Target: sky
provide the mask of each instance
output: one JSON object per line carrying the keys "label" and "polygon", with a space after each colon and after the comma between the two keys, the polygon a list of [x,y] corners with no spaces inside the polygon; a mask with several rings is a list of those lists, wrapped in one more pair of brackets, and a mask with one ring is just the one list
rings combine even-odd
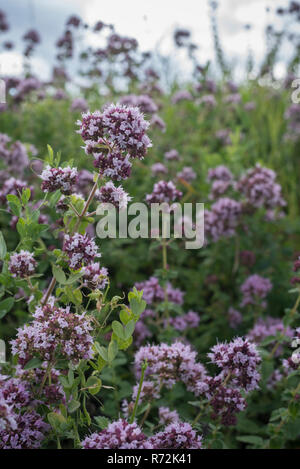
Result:
{"label": "sky", "polygon": [[[41,32],[42,44],[38,46],[34,61],[35,68],[43,78],[47,78],[53,62],[54,43],[63,30],[64,23],[71,14],[79,14],[88,24],[93,24],[98,20],[114,25],[118,33],[136,38],[142,50],[157,50],[175,60],[183,71],[189,72],[187,60],[180,52],[176,57],[172,41],[172,32],[177,27],[190,29],[193,34],[193,40],[199,47],[198,56],[202,64],[214,56],[208,2],[204,0],[114,0],[107,1],[94,0],[0,0],[0,8],[6,12],[12,28],[8,36],[17,44],[17,51],[8,53],[0,53],[0,75],[19,74],[22,69],[20,51],[22,46],[21,37],[28,29],[35,28]],[[287,5],[288,0],[219,0],[218,19],[220,35],[226,55],[233,63],[240,64],[245,62],[249,48],[253,51],[257,64],[263,58],[265,51],[264,28],[270,22],[274,23],[276,7]],[[278,74],[283,73],[284,67],[284,56],[278,67]],[[252,26],[250,32],[245,31],[245,23]],[[88,42],[94,42],[93,37],[87,37]],[[265,7],[270,7],[269,13]]]}

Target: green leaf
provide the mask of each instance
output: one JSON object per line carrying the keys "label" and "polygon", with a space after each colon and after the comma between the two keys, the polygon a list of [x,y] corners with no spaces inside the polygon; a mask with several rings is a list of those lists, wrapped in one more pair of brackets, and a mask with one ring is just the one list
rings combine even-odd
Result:
{"label": "green leaf", "polygon": [[118,345],[116,341],[111,341],[108,347],[108,361],[111,363],[114,359],[116,356],[118,352]]}
{"label": "green leaf", "polygon": [[69,413],[74,413],[80,406],[80,402],[76,400],[73,399],[69,404],[68,407]]}
{"label": "green leaf", "polygon": [[102,346],[100,346],[98,342],[94,342],[96,343],[94,345],[96,350],[101,357],[105,362],[108,362],[108,351]]}
{"label": "green leaf", "polygon": [[24,189],[23,189],[21,198],[22,200],[23,205],[26,205],[28,201],[29,201],[31,196],[31,192],[30,188],[26,188]]}
{"label": "green leaf", "polygon": [[54,159],[54,155],[52,147],[48,144],[47,143],[48,157],[46,160],[50,165],[52,164]]}
{"label": "green leaf", "polygon": [[78,280],[78,279],[82,277],[83,273],[84,272],[73,273],[66,281],[65,284],[68,285],[72,284],[73,283]]}
{"label": "green leaf", "polygon": [[27,233],[26,224],[24,219],[23,218],[19,218],[19,219],[16,226],[17,228],[17,230],[21,238],[22,238],[26,237]]}
{"label": "green leaf", "polygon": [[109,425],[110,421],[109,419],[103,416],[98,416],[94,418],[99,428],[103,430],[104,429]]}
{"label": "green leaf", "polygon": [[132,320],[127,324],[126,323],[124,335],[125,335],[125,340],[128,340],[132,335],[134,331],[135,326],[135,322],[136,321]]}
{"label": "green leaf", "polygon": [[61,196],[61,194],[60,190],[58,190],[52,194],[49,200],[49,204],[50,208],[54,208],[59,200]]}
{"label": "green leaf", "polygon": [[5,257],[7,252],[7,248],[6,245],[5,240],[1,231],[0,232],[0,260],[4,260]]}
{"label": "green leaf", "polygon": [[124,329],[121,323],[117,321],[113,321],[112,324],[112,328],[114,332],[117,336],[118,337],[123,340],[127,340],[125,338]]}
{"label": "green leaf", "polygon": [[242,436],[235,438],[239,441],[246,443],[252,444],[256,446],[262,446],[264,442],[263,438],[257,436],[251,435],[244,435],[246,436]]}
{"label": "green leaf", "polygon": [[10,297],[0,302],[0,319],[2,319],[11,309],[14,303],[14,298]]}
{"label": "green leaf", "polygon": [[59,267],[55,265],[53,265],[52,268],[53,275],[58,282],[62,284],[65,284],[66,282],[66,276],[63,270]]}
{"label": "green leaf", "polygon": [[86,386],[91,394],[93,395],[97,394],[100,390],[102,385],[102,383],[101,379],[96,377],[97,376],[90,376],[87,381]]}
{"label": "green leaf", "polygon": [[39,358],[35,357],[33,358],[27,362],[25,366],[24,365],[24,370],[27,370],[35,368],[39,368],[42,364],[43,362]]}
{"label": "green leaf", "polygon": [[47,418],[51,426],[54,430],[58,431],[61,426],[62,425],[66,423],[66,419],[65,418],[61,413],[51,412],[52,413],[48,413]]}

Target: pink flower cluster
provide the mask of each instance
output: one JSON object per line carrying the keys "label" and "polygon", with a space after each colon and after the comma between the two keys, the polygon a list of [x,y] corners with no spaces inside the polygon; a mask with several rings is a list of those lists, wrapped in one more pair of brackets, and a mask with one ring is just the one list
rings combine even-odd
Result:
{"label": "pink flower cluster", "polygon": [[11,254],[8,268],[13,277],[25,278],[34,274],[37,266],[37,262],[35,261],[33,253],[28,252],[30,251],[21,250],[20,253]]}
{"label": "pink flower cluster", "polygon": [[[4,432],[15,430],[17,426],[14,414],[11,407],[9,406],[0,394],[0,435]],[[0,449],[1,447],[1,441],[0,443]]]}
{"label": "pink flower cluster", "polygon": [[167,407],[159,407],[159,424],[162,425],[168,425],[172,423],[176,423],[180,421],[179,416],[176,410],[172,411]]}
{"label": "pink flower cluster", "polygon": [[108,270],[104,267],[100,267],[99,261],[98,263],[93,263],[86,266],[82,268],[83,274],[84,286],[93,290],[98,289],[103,290],[108,283]]}
{"label": "pink flower cluster", "polygon": [[0,200],[3,205],[7,202],[6,198],[8,194],[19,196],[22,194],[23,189],[27,188],[28,184],[25,182],[21,180],[17,179],[13,177],[11,177],[5,181],[0,192]]}
{"label": "pink flower cluster", "polygon": [[99,169],[99,172],[102,177],[110,178],[117,181],[124,179],[126,179],[130,176],[131,172],[132,165],[130,161],[129,154],[125,155],[118,150],[115,149],[108,153],[101,152],[97,153],[93,146],[87,145],[86,149],[87,153],[91,151],[94,155],[94,164],[95,168]]}
{"label": "pink flower cluster", "polygon": [[111,204],[117,208],[117,209],[121,210],[127,207],[128,203],[131,199],[127,192],[120,186],[116,187],[112,181],[108,181],[106,184],[96,191],[95,198],[100,202],[106,204]]}
{"label": "pink flower cluster", "polygon": [[202,449],[202,437],[197,435],[195,431],[189,423],[181,421],[169,424],[164,430],[152,436],[149,440],[152,445],[154,449]]}
{"label": "pink flower cluster", "polygon": [[172,317],[168,320],[169,321],[165,320],[165,326],[170,325],[175,329],[179,331],[183,331],[187,329],[189,329],[196,328],[199,324],[200,321],[199,314],[195,312],[191,311],[187,313],[179,316],[173,317]]}
{"label": "pink flower cluster", "polygon": [[73,187],[76,183],[78,175],[77,168],[72,168],[68,166],[64,168],[59,167],[57,168],[52,168],[48,165],[43,171],[41,175],[42,181],[41,188],[43,192],[54,192],[59,189],[63,194],[68,195],[72,193]]}
{"label": "pink flower cluster", "polygon": [[146,95],[125,95],[127,96],[123,96],[120,100],[120,104],[123,105],[133,107],[138,107],[142,113],[150,114],[154,113],[158,111],[158,107],[157,106],[150,96]]}
{"label": "pink flower cluster", "polygon": [[[143,298],[146,302],[148,306],[164,301],[165,297],[164,296],[164,291],[163,287],[159,284],[159,280],[153,276],[148,279],[148,280],[141,282],[136,283],[135,286],[138,290],[143,290]],[[167,286],[167,291],[168,301],[182,306],[183,302],[184,292],[179,289],[174,288],[169,282]]]}
{"label": "pink flower cluster", "polygon": [[166,386],[168,388],[172,388],[176,382],[181,381],[187,385],[188,389],[192,386],[194,390],[197,385],[197,381],[202,381],[206,375],[205,368],[200,363],[196,363],[196,352],[192,351],[191,347],[180,342],[174,342],[171,346],[164,343],[158,345],[146,346],[140,348],[135,355],[135,366],[137,377],[139,376],[142,363],[147,361],[148,366],[146,370],[146,375],[151,377],[151,379]]}
{"label": "pink flower cluster", "polygon": [[148,204],[157,203],[172,203],[178,201],[182,196],[182,192],[178,190],[173,182],[169,180],[169,182],[162,180],[154,184],[153,190],[151,194],[146,194],[146,201]]}
{"label": "pink flower cluster", "polygon": [[241,388],[248,392],[258,388],[258,383],[260,379],[260,375],[257,370],[258,365],[260,364],[261,360],[255,345],[248,340],[239,337],[228,343],[221,343],[214,346],[208,356],[212,363],[216,364],[222,371],[220,376],[224,379],[230,379],[230,382],[234,384],[235,387]]}
{"label": "pink flower cluster", "polygon": [[74,270],[80,269],[84,264],[88,264],[93,261],[94,258],[99,255],[98,253],[98,249],[94,241],[87,235],[83,235],[76,233],[72,236],[66,234],[64,238],[63,251],[67,254],[69,261],[69,267]]}
{"label": "pink flower cluster", "polygon": [[183,169],[179,172],[177,174],[177,178],[180,179],[181,179],[187,182],[191,182],[196,179],[197,176],[193,169],[190,167],[183,167]]}
{"label": "pink flower cluster", "polygon": [[205,220],[205,229],[206,237],[214,242],[218,241],[221,237],[230,237],[235,235],[238,226],[240,221],[240,216],[242,212],[242,208],[240,203],[230,198],[225,197],[219,199],[212,205],[210,210],[205,210],[204,218]]}
{"label": "pink flower cluster", "polygon": [[241,306],[254,305],[260,304],[263,308],[267,304],[263,301],[272,288],[272,282],[267,278],[262,277],[256,274],[253,274],[246,279],[240,288],[243,295]]}
{"label": "pink flower cluster", "polygon": [[171,423],[162,431],[149,438],[148,439],[136,423],[129,424],[124,420],[120,419],[109,424],[107,428],[103,430],[99,433],[95,433],[85,438],[82,442],[83,449],[172,449],[202,449],[202,438],[196,435],[190,424],[181,422]]}
{"label": "pink flower cluster", "polygon": [[78,122],[80,128],[78,132],[82,137],[87,146],[95,147],[97,153],[97,145],[104,144],[110,147],[129,154],[133,158],[137,157],[141,159],[145,156],[147,149],[151,146],[151,142],[146,133],[149,125],[144,119],[138,108],[112,104],[104,108],[103,112],[97,111],[90,113],[83,114],[82,121]]}
{"label": "pink flower cluster", "polygon": [[22,414],[16,414],[15,419],[16,425],[12,429],[0,431],[0,449],[36,449],[40,448],[42,442],[45,438],[45,434],[50,431],[50,425],[44,422],[38,413],[33,410],[29,410]]}
{"label": "pink flower cluster", "polygon": [[32,358],[37,356],[43,360],[48,361],[54,360],[57,352],[62,357],[67,358],[74,362],[84,359],[90,359],[93,355],[92,344],[93,346],[93,340],[90,334],[92,328],[89,320],[84,313],[80,315],[70,312],[69,307],[65,308],[59,308],[49,304],[37,308],[33,316],[34,320],[30,323],[18,329],[16,339],[12,340],[12,353],[18,355],[19,361],[22,365]]}
{"label": "pink flower cluster", "polygon": [[167,161],[178,161],[180,158],[178,151],[176,149],[172,149],[170,150],[164,154],[164,156]]}
{"label": "pink flower cluster", "polygon": [[[259,318],[247,335],[248,339],[252,342],[259,344],[265,339],[270,336],[274,337],[273,346],[276,341],[275,337],[279,334],[285,336],[287,341],[293,337],[293,330],[289,327],[285,327],[281,319],[269,317],[265,319]],[[278,347],[276,352],[276,356],[280,355],[283,347]]]}
{"label": "pink flower cluster", "polygon": [[246,197],[246,202],[251,206],[255,208],[264,207],[268,209],[281,208],[286,205],[281,193],[281,188],[280,184],[276,183],[276,173],[270,169],[262,167],[258,164],[252,169],[248,170],[244,176],[240,180],[237,185],[237,189]]}
{"label": "pink flower cluster", "polygon": [[82,447],[85,449],[151,449],[152,445],[148,442],[146,437],[136,423],[129,424],[124,420],[120,419],[109,424],[107,428],[98,433],[94,433],[82,441]]}
{"label": "pink flower cluster", "polygon": [[5,161],[9,171],[12,173],[17,173],[20,175],[29,164],[29,160],[27,151],[25,146],[19,141],[12,143],[10,138],[5,134],[0,134],[0,156],[3,161]]}

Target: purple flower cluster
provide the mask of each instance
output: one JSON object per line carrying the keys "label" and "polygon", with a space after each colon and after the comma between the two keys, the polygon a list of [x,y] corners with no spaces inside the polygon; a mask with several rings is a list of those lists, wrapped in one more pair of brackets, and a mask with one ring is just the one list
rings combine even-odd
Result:
{"label": "purple flower cluster", "polygon": [[136,423],[129,424],[123,418],[109,424],[107,428],[98,433],[94,433],[81,442],[83,449],[171,449],[202,449],[202,438],[196,435],[190,424],[181,422],[172,423],[167,426],[164,431],[160,432],[149,438],[148,439]]}
{"label": "purple flower cluster", "polygon": [[103,430],[99,433],[95,433],[85,438],[82,442],[82,447],[85,449],[151,449],[152,445],[148,442],[146,437],[136,423],[129,424],[124,420],[120,419],[109,424],[107,428]]}
{"label": "purple flower cluster", "polygon": [[208,171],[208,176],[207,178],[209,182],[212,182],[211,192],[208,199],[215,200],[222,196],[229,188],[233,186],[233,178],[232,174],[228,168],[222,165],[212,168]]}
{"label": "purple flower cluster", "polygon": [[96,191],[95,198],[100,202],[106,204],[111,204],[120,210],[121,210],[127,207],[128,203],[132,198],[123,190],[122,186],[116,187],[111,180],[106,184]]}
{"label": "purple flower cluster", "polygon": [[150,114],[154,113],[158,111],[158,107],[157,106],[150,96],[146,95],[125,95],[127,96],[123,96],[120,100],[120,104],[126,106],[134,107],[138,107],[142,113]]}
{"label": "purple flower cluster", "polygon": [[220,418],[223,425],[230,426],[236,424],[236,414],[242,411],[246,408],[246,402],[239,390],[231,387],[224,386],[222,383],[222,378],[218,376],[214,378],[210,377],[205,380],[205,384],[207,387],[205,390],[205,396],[209,401],[212,408],[212,412],[211,416],[214,420]]}
{"label": "purple flower cluster", "polygon": [[255,208],[263,207],[268,209],[281,208],[286,205],[281,193],[281,188],[280,184],[276,183],[276,173],[270,169],[262,167],[258,164],[254,168],[247,171],[245,175],[241,178],[237,184],[237,188],[246,198],[246,202],[251,206]]}
{"label": "purple flower cluster", "polygon": [[300,112],[299,105],[295,103],[289,107],[285,113],[285,118],[287,121],[287,126],[288,130],[285,136],[286,139],[292,141],[296,141],[299,139],[300,135]]}
{"label": "purple flower cluster", "polygon": [[212,205],[210,210],[206,210],[204,215],[205,219],[205,228],[206,236],[210,238],[214,242],[218,241],[221,237],[230,237],[235,235],[240,220],[240,216],[242,212],[242,208],[240,203],[230,198],[225,197],[219,199]]}
{"label": "purple flower cluster", "polygon": [[88,265],[82,269],[83,273],[83,277],[84,285],[92,290],[98,289],[103,290],[108,283],[108,270],[104,267],[100,268],[100,264],[98,263],[93,263]]}
{"label": "purple flower cluster", "polygon": [[73,187],[76,183],[78,175],[77,168],[66,167],[64,168],[59,167],[57,168],[52,168],[48,165],[43,171],[40,177],[41,177],[42,181],[41,188],[44,192],[54,192],[59,189],[63,194],[68,195],[72,193]]}
{"label": "purple flower cluster", "polygon": [[14,100],[17,104],[23,101],[25,97],[33,91],[36,91],[40,89],[42,85],[40,81],[37,78],[33,77],[29,77],[21,80],[18,84],[16,88],[16,91],[14,95]]}
{"label": "purple flower cluster", "polygon": [[178,190],[173,182],[169,180],[169,182],[162,180],[154,184],[153,190],[151,194],[146,194],[146,201],[149,205],[153,203],[170,203],[178,201],[182,196],[182,192]]}
{"label": "purple flower cluster", "polygon": [[159,162],[154,164],[151,167],[151,169],[153,176],[162,175],[164,175],[168,173],[168,170],[165,165]]}
{"label": "purple flower cluster", "polygon": [[236,387],[244,389],[247,392],[258,388],[258,383],[260,379],[260,375],[257,368],[261,361],[261,359],[254,344],[245,339],[239,337],[228,343],[221,343],[214,346],[208,356],[212,363],[216,364],[222,371],[220,376],[224,379],[230,379],[231,383]]}
{"label": "purple flower cluster", "polygon": [[231,181],[233,180],[233,176],[231,172],[226,166],[221,165],[214,168],[209,169],[207,177],[208,181]]}
{"label": "purple flower cluster", "polygon": [[34,274],[36,269],[37,263],[34,258],[33,254],[25,250],[21,250],[20,253],[16,253],[11,255],[9,263],[9,270],[13,277],[25,278]]}
{"label": "purple flower cluster", "polygon": [[[11,407],[7,404],[5,400],[0,393],[0,437],[4,432],[8,432],[16,429],[17,425],[14,414]],[[1,440],[0,442],[0,449],[1,447]]]}
{"label": "purple flower cluster", "polygon": [[243,295],[241,306],[254,305],[260,304],[263,307],[267,306],[265,302],[262,302],[266,297],[269,292],[272,288],[272,282],[267,278],[262,277],[256,274],[253,274],[246,279],[240,288]]}
{"label": "purple flower cluster", "polygon": [[98,249],[95,243],[87,234],[83,235],[76,233],[72,236],[66,234],[64,238],[63,251],[67,254],[68,258],[69,267],[73,270],[77,270],[81,268],[83,264],[87,264],[91,263],[98,254]]}
{"label": "purple flower cluster", "polygon": [[[163,287],[159,284],[159,280],[153,276],[147,280],[143,282],[139,282],[134,285],[139,290],[143,290],[143,299],[147,302],[148,306],[164,301],[165,297],[164,291]],[[167,285],[167,293],[168,301],[182,306],[183,302],[184,293],[179,289],[175,288],[169,283]]]}
{"label": "purple flower cluster", "polygon": [[164,156],[167,161],[178,161],[180,158],[178,151],[175,149],[171,149],[171,150],[165,153]]}
{"label": "purple flower cluster", "polygon": [[292,347],[296,349],[293,353],[289,360],[293,365],[293,368],[296,369],[299,367],[300,361],[300,349],[299,351],[300,343],[300,328],[297,328],[295,332],[295,336],[293,338],[292,345],[291,343]]}
{"label": "purple flower cluster", "polygon": [[228,311],[228,318],[230,327],[235,329],[236,328],[242,323],[242,316],[240,312],[235,309],[231,307],[230,307]]}
{"label": "purple flower cluster", "polygon": [[20,410],[26,406],[30,405],[32,397],[29,391],[29,387],[27,382],[25,382],[18,378],[9,378],[11,379],[6,379],[1,383],[1,387],[0,394],[1,398],[4,399],[6,404],[12,408]]}
{"label": "purple flower cluster", "polygon": [[128,153],[133,158],[137,157],[141,159],[146,155],[147,149],[151,146],[151,142],[146,133],[149,125],[144,119],[138,108],[112,104],[104,108],[103,112],[97,111],[90,113],[83,114],[82,121],[77,122],[80,126],[80,130],[78,131],[87,145],[96,147],[96,153],[98,144],[105,144],[110,148],[117,147],[122,152]]}
{"label": "purple flower cluster", "polygon": [[174,423],[169,424],[164,430],[156,434],[149,439],[154,449],[202,449],[202,437],[197,435],[189,423],[179,421]]}
{"label": "purple flower cluster", "polygon": [[146,375],[151,377],[155,382],[163,384],[168,388],[172,388],[175,383],[181,381],[187,385],[189,390],[191,386],[195,389],[198,382],[202,381],[206,375],[205,368],[200,363],[196,363],[196,352],[192,351],[190,346],[179,342],[175,342],[171,345],[164,344],[141,347],[137,352],[135,356],[135,367],[137,376],[139,376],[142,363],[146,360],[148,365],[146,371]]}
{"label": "purple flower cluster", "polygon": [[196,179],[197,176],[193,169],[190,167],[184,167],[181,171],[177,173],[177,178],[180,179],[181,179],[189,183]]}
{"label": "purple flower cluster", "polygon": [[154,128],[152,127],[159,129],[163,134],[166,130],[166,124],[164,120],[157,114],[154,114],[151,119],[150,124],[152,128]]}
{"label": "purple flower cluster", "polygon": [[168,425],[172,423],[176,423],[180,421],[179,416],[176,410],[172,411],[167,407],[159,407],[159,424],[162,425]]}
{"label": "purple flower cluster", "polygon": [[15,428],[10,428],[12,429],[0,431],[0,449],[36,449],[40,448],[42,442],[45,438],[45,434],[50,431],[50,425],[44,422],[40,415],[33,410],[20,414],[16,414],[15,418],[16,424]]}
{"label": "purple flower cluster", "polygon": [[0,134],[0,156],[7,165],[8,169],[11,173],[15,173],[22,174],[24,170],[29,164],[29,160],[27,151],[25,146],[19,141],[11,143],[11,139],[5,134]]}
{"label": "purple flower cluster", "polygon": [[[157,384],[152,381],[148,380],[144,380],[142,386],[140,396],[140,400],[143,402],[150,402],[154,400],[154,399],[158,399],[160,398],[160,394],[159,389],[157,386]],[[136,399],[139,386],[139,383],[134,386],[132,396],[133,403]]]}
{"label": "purple flower cluster", "polygon": [[217,103],[215,98],[213,94],[208,94],[203,96],[198,100],[199,104],[203,104],[204,106],[212,109],[212,108],[216,107]]}
{"label": "purple flower cluster", "polygon": [[89,147],[89,144],[86,148],[86,151],[90,151],[94,152],[94,164],[95,168],[99,169],[99,172],[102,177],[110,178],[113,180],[119,181],[123,179],[126,179],[130,176],[131,172],[132,165],[128,154],[126,155],[117,150],[113,150],[107,154],[103,152],[96,152],[93,146]]}
{"label": "purple flower cluster", "polygon": [[189,312],[185,314],[180,316],[172,317],[169,320],[165,320],[165,325],[169,324],[170,325],[175,329],[179,331],[183,331],[187,329],[192,329],[198,327],[200,320],[198,313],[191,311],[189,311]]}
{"label": "purple flower cluster", "polygon": [[[297,257],[299,258],[295,260],[293,267],[293,271],[296,273],[300,271],[300,257]],[[291,282],[293,285],[298,284],[300,283],[300,277],[298,276],[293,276],[291,280]],[[298,273],[297,275],[299,275]]]}
{"label": "purple flower cluster", "polygon": [[174,94],[172,98],[172,103],[175,104],[176,104],[182,101],[192,101],[193,98],[190,92],[186,90],[180,90]]}
{"label": "purple flower cluster", "polygon": [[4,205],[7,201],[6,197],[9,194],[20,196],[22,193],[23,189],[24,189],[29,186],[28,185],[27,183],[21,180],[17,179],[13,177],[11,177],[5,181],[0,192],[0,200]]}
{"label": "purple flower cluster", "polygon": [[88,109],[88,105],[87,101],[83,98],[82,97],[78,97],[73,100],[71,104],[71,111],[75,111],[86,112]]}
{"label": "purple flower cluster", "polygon": [[[268,317],[265,319],[259,318],[247,335],[248,339],[252,342],[259,344],[268,337],[273,336],[274,338],[273,345],[276,341],[275,337],[279,334],[285,336],[287,340],[293,337],[293,330],[289,327],[285,327],[281,319],[271,318],[273,317]],[[276,356],[281,355],[282,347],[278,347],[276,351]]]}
{"label": "purple flower cluster", "polygon": [[230,138],[231,130],[229,129],[219,129],[215,134],[216,139],[223,145],[231,145],[231,136]]}
{"label": "purple flower cluster", "polygon": [[65,309],[52,306],[49,304],[42,307],[38,307],[33,315],[34,319],[32,322],[18,329],[17,337],[11,342],[13,354],[17,354],[19,359],[20,364],[24,364],[33,357],[37,356],[46,361],[53,360],[57,352],[63,357],[75,362],[81,359],[90,359],[93,355],[92,344],[93,346],[93,340],[90,334],[92,328],[89,320],[84,313],[80,315],[72,313],[68,307]]}

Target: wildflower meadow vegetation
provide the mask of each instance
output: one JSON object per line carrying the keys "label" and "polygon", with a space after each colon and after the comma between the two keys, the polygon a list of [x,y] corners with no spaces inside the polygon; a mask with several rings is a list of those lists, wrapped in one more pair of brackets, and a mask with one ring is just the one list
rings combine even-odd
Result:
{"label": "wildflower meadow vegetation", "polygon": [[[77,15],[70,17],[56,44],[52,77],[46,82],[33,72],[32,61],[43,37],[42,31],[30,30],[24,36],[24,75],[8,76],[2,67],[5,101],[0,106],[0,418],[0,449],[295,449],[300,447],[300,165],[300,103],[299,58],[300,36],[287,29],[267,28],[268,50],[262,64],[256,69],[249,52],[244,79],[234,83],[230,62],[224,54],[217,27],[217,2],[209,2],[216,56],[215,65],[199,63],[196,56],[197,47],[189,30],[179,29],[174,32],[174,49],[182,52],[193,65],[193,74],[185,84],[178,79],[168,80],[167,60],[141,51],[135,38],[120,36],[113,26],[99,21],[87,26]],[[132,238],[118,235],[101,239],[96,228],[100,218],[98,208],[110,204],[123,214],[133,201],[150,205],[204,203],[204,241],[199,249],[186,249],[185,229],[182,238],[163,235]],[[280,84],[273,76],[278,54],[286,41],[293,51]],[[5,38],[10,28],[8,15],[0,11],[1,50],[10,51],[15,46]],[[291,1],[289,6],[276,13],[299,25],[300,3]],[[102,47],[85,46],[84,34],[94,35]],[[179,225],[194,227],[194,220],[183,215]]]}

